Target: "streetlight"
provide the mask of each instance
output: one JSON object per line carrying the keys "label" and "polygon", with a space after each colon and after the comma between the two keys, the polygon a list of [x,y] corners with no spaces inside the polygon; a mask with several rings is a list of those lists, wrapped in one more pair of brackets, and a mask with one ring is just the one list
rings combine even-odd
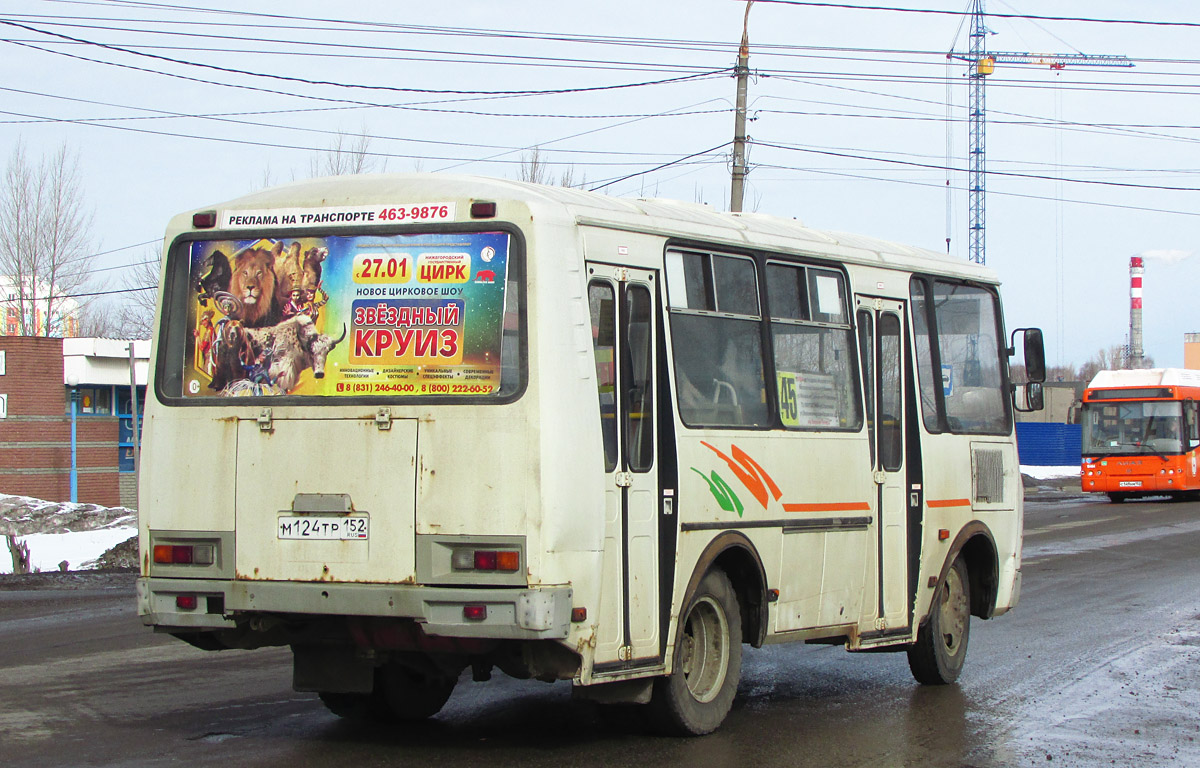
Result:
{"label": "streetlight", "polygon": [[70,388],[71,418],[70,487],[70,501],[75,504],[78,500],[78,475],[77,452],[77,423],[78,405],[80,396],[78,389],[79,380],[77,374],[70,374],[67,378],[67,383]]}

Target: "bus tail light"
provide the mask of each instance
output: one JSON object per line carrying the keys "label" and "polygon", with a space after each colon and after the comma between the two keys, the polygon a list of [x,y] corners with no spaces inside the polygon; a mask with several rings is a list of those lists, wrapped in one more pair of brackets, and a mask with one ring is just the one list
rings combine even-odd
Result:
{"label": "bus tail light", "polygon": [[204,212],[198,212],[193,214],[193,228],[200,229],[206,229],[215,227],[217,222],[217,211],[206,211]]}
{"label": "bus tail light", "polygon": [[211,544],[193,545],[180,545],[158,544],[153,546],[153,562],[157,564],[182,565],[212,565],[214,561],[214,548]]}
{"label": "bus tail light", "polygon": [[500,550],[484,549],[478,550],[458,549],[453,552],[451,560],[452,568],[457,571],[471,570],[478,571],[492,571],[515,572],[520,569],[520,552],[516,550]]}
{"label": "bus tail light", "polygon": [[177,595],[175,600],[176,608],[182,610],[195,610],[198,605],[198,597],[195,595]]}
{"label": "bus tail light", "polygon": [[487,619],[487,605],[465,605],[463,608],[463,616],[465,620],[476,621],[483,621]]}
{"label": "bus tail light", "polygon": [[497,204],[493,201],[473,201],[470,206],[470,215],[472,219],[494,218],[497,210]]}

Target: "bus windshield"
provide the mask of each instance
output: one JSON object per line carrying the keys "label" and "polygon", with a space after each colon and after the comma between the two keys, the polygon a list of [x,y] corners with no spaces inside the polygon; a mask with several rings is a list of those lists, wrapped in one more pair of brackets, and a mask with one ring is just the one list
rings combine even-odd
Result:
{"label": "bus windshield", "polygon": [[510,235],[505,232],[440,232],[397,235],[306,235],[298,237],[240,237],[182,242],[174,249],[170,270],[174,281],[162,331],[168,347],[158,370],[163,393],[176,398],[316,396],[334,399],[349,396],[489,398],[514,393],[519,386],[518,293],[510,265]]}
{"label": "bus windshield", "polygon": [[1109,403],[1086,403],[1084,407],[1083,430],[1083,454],[1089,456],[1141,454],[1177,454],[1182,452],[1181,436],[1183,423],[1181,402],[1113,402]]}

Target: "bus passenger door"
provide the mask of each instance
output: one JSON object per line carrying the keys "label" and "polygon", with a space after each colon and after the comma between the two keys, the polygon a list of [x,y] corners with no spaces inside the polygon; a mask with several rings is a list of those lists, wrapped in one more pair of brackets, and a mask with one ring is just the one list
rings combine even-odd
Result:
{"label": "bus passenger door", "polygon": [[877,631],[908,628],[907,584],[908,574],[905,444],[905,387],[904,302],[859,296],[857,300],[857,322],[866,394],[868,427],[875,487],[877,548]]}
{"label": "bus passenger door", "polygon": [[655,426],[655,398],[656,310],[653,272],[589,263],[589,300],[594,337],[606,479],[605,506],[606,513],[600,612],[595,660],[596,667],[623,667],[643,659],[657,661],[660,654],[659,633],[659,491]]}

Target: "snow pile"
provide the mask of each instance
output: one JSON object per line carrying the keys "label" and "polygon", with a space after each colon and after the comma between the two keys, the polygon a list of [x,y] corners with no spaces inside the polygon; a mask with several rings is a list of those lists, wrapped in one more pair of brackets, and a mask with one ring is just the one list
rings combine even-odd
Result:
{"label": "snow pile", "polygon": [[1022,474],[1038,480],[1062,479],[1077,478],[1080,476],[1080,465],[1057,466],[1034,466],[1022,465],[1020,469]]}
{"label": "snow pile", "polygon": [[[109,549],[137,534],[137,517],[134,511],[122,507],[108,508],[92,504],[79,504],[67,502],[49,502],[22,496],[0,495],[0,535],[14,535],[18,543],[29,547],[30,571],[58,571],[62,562],[67,561],[67,570],[82,570],[96,567],[96,560]],[[7,546],[0,545],[0,574],[13,572],[12,558]]]}

